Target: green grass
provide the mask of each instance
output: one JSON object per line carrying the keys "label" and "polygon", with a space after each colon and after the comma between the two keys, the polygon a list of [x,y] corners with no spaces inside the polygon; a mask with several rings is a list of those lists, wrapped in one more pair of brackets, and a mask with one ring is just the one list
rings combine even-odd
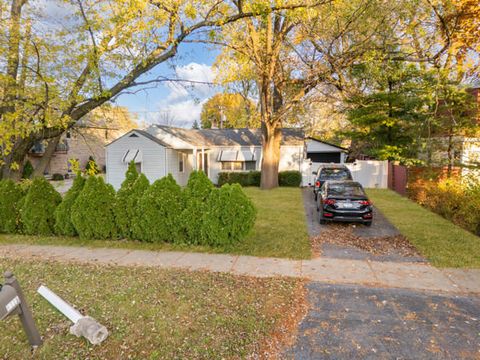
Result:
{"label": "green grass", "polygon": [[[303,285],[300,281],[289,279],[257,279],[205,272],[77,265],[68,265],[51,262],[34,262],[3,259],[2,270],[10,269],[16,275],[32,308],[39,331],[44,338],[44,344],[36,352],[34,358],[43,359],[215,359],[231,358],[238,359],[257,354],[271,341],[272,335],[284,333],[291,321],[289,315],[298,316],[302,301]],[[35,292],[40,284],[44,284],[85,313],[93,317],[106,326],[111,335],[99,346],[92,346],[85,340],[69,334],[70,322]],[[2,359],[32,359],[29,346],[17,316],[1,321],[0,352]],[[280,343],[287,338],[276,338]]]}
{"label": "green grass", "polygon": [[135,241],[119,240],[82,240],[77,237],[47,236],[35,236],[0,234],[0,244],[26,244],[72,246],[87,246],[97,248],[120,248],[165,251],[184,251],[239,254],[266,257],[274,257],[300,259],[307,259],[311,257],[311,253],[307,230],[301,190],[297,188],[280,188],[272,190],[261,190],[253,188],[245,188],[245,192],[253,201],[258,211],[256,223],[248,236],[239,243],[233,246],[214,248],[203,246],[180,245],[165,243],[143,243]]}
{"label": "green grass", "polygon": [[368,194],[372,201],[379,209],[420,252],[434,265],[440,267],[451,267],[480,268],[480,238],[410,200],[390,190],[376,189],[368,189]]}

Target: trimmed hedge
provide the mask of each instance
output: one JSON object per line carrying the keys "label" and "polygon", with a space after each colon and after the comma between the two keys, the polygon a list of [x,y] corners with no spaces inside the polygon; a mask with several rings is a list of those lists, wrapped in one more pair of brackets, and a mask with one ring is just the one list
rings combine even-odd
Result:
{"label": "trimmed hedge", "polygon": [[41,177],[37,177],[33,181],[23,202],[21,210],[21,219],[23,232],[30,235],[50,235],[54,234],[55,216],[55,210],[62,200],[61,196],[45,178]]}
{"label": "trimmed hedge", "polygon": [[214,187],[214,186],[207,176],[203,171],[193,171],[190,176],[186,187],[184,191],[185,207],[182,216],[183,226],[185,230],[185,239],[188,244],[200,244],[204,242],[202,237],[203,217],[200,215],[207,211],[207,201]]}
{"label": "trimmed hedge", "polygon": [[252,202],[244,193],[239,184],[226,184],[219,188],[215,189],[211,192],[202,215],[202,238],[206,244],[213,246],[221,246],[230,245],[241,240],[250,230],[254,224],[256,215],[256,211]]}
{"label": "trimmed hedge", "polygon": [[175,181],[171,174],[160,179],[155,181],[149,189],[145,191],[138,204],[134,222],[134,239],[150,242],[169,242],[180,243],[184,241],[181,218],[184,207],[184,202],[180,186]]}
{"label": "trimmed hedge", "polygon": [[[237,183],[244,187],[249,186],[260,186],[261,176],[261,171],[251,171],[249,172],[220,172],[218,176],[218,186],[221,186],[225,184],[233,184]],[[302,176],[300,171],[292,170],[287,171],[283,171],[279,172],[278,176],[279,182],[279,186],[296,187],[300,187],[302,180]]]}
{"label": "trimmed hedge", "polygon": [[0,215],[0,232],[10,233],[14,233],[18,230],[18,226],[20,213],[20,206],[19,208],[20,201],[24,195],[22,190],[14,181],[10,180],[0,180]]}
{"label": "trimmed hedge", "polygon": [[218,176],[218,186],[221,186],[225,184],[233,184],[237,183],[244,187],[249,186],[260,186],[261,172],[259,171],[250,171],[248,172],[220,172]]}
{"label": "trimmed hedge", "polygon": [[55,209],[55,232],[60,235],[71,236],[79,235],[72,221],[71,216],[72,208],[77,198],[80,194],[85,184],[85,178],[81,176],[79,171],[76,177],[73,182],[72,187],[68,190],[59,206]]}
{"label": "trimmed hedge", "polygon": [[132,218],[134,214],[134,210],[129,203],[130,201],[131,191],[134,184],[138,177],[139,176],[133,161],[129,163],[128,168],[125,175],[125,179],[122,184],[116,195],[116,198],[114,210],[116,224],[119,231],[120,237],[131,237],[131,224]]}
{"label": "trimmed hedge", "polygon": [[117,231],[113,210],[115,199],[115,189],[110,185],[105,183],[102,177],[91,176],[87,179],[83,189],[75,201],[72,208],[71,219],[80,237],[84,239],[107,239],[117,237]]}
{"label": "trimmed hedge", "polygon": [[290,170],[288,171],[283,171],[279,172],[278,178],[279,180],[279,186],[294,187],[300,187],[300,186],[302,182],[302,176],[300,172],[301,171]]}

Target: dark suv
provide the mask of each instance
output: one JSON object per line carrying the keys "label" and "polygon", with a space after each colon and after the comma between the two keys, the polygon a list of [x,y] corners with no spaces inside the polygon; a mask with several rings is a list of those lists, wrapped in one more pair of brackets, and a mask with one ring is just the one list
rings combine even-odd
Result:
{"label": "dark suv", "polygon": [[324,183],[329,180],[339,181],[344,180],[352,180],[352,176],[350,171],[345,165],[341,164],[323,164],[318,168],[317,172],[313,172],[314,176],[316,174],[313,189],[315,200],[316,202],[319,190]]}

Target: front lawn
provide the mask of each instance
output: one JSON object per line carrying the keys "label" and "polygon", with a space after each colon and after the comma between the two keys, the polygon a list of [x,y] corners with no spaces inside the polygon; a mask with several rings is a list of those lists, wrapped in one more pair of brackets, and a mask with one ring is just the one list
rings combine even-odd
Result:
{"label": "front lawn", "polygon": [[[51,262],[38,262],[2,260],[1,271],[12,270],[19,280],[33,311],[39,330],[45,341],[43,346],[38,349],[35,358],[51,359],[210,359],[258,357],[260,353],[276,348],[288,339],[303,309],[303,285],[301,281],[290,279],[256,279],[213,273],[137,268],[68,265]],[[77,338],[68,332],[71,323],[35,292],[40,284],[44,284],[85,313],[95,318],[109,329],[110,335],[105,342],[97,346],[90,345],[86,340]],[[0,323],[0,357],[7,359],[28,359],[32,357],[18,317],[14,316]]]}
{"label": "front lawn", "polygon": [[433,265],[440,267],[453,267],[480,268],[480,238],[467,231],[438,215],[424,208],[412,201],[390,190],[378,189],[368,189],[368,195],[377,207],[422,254],[430,260]]}
{"label": "front lawn", "polygon": [[217,248],[208,247],[165,243],[144,243],[136,241],[116,240],[82,240],[77,237],[49,236],[32,236],[9,234],[0,234],[0,244],[16,243],[46,245],[105,247],[168,251],[173,250],[218,253],[226,253],[268,257],[274,257],[300,259],[307,259],[311,257],[311,253],[307,230],[301,190],[297,188],[279,188],[272,190],[261,190],[253,188],[244,188],[246,193],[253,201],[258,211],[255,225],[249,235],[238,244]]}

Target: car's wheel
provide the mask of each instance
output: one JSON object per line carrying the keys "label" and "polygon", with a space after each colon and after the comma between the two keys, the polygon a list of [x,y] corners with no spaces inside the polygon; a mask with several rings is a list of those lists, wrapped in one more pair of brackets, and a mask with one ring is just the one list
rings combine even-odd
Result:
{"label": "car's wheel", "polygon": [[366,222],[365,225],[366,226],[370,227],[372,224],[371,220],[370,222]]}
{"label": "car's wheel", "polygon": [[328,222],[324,219],[322,217],[319,221],[319,223],[322,225],[324,225]]}
{"label": "car's wheel", "polygon": [[315,191],[314,193],[314,200],[317,201],[318,199],[317,193]]}

